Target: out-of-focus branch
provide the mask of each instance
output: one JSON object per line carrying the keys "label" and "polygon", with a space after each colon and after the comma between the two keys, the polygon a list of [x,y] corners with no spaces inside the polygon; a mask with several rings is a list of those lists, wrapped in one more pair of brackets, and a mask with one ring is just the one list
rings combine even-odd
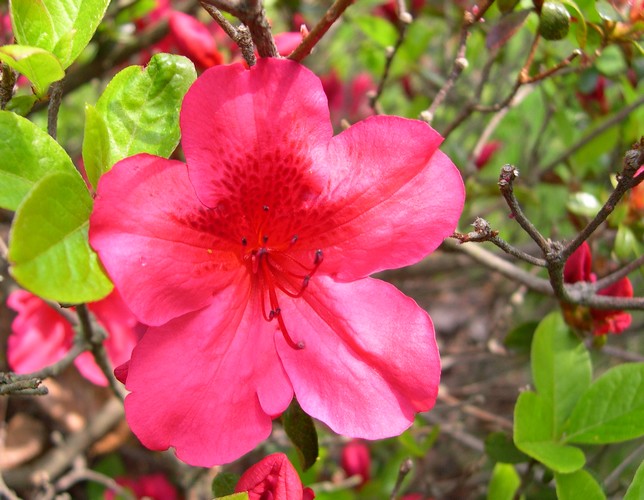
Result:
{"label": "out-of-focus branch", "polygon": [[342,14],[353,2],[353,0],[336,0],[322,18],[289,56],[287,58],[296,61],[301,61],[310,54],[313,49],[324,35]]}
{"label": "out-of-focus branch", "polygon": [[64,84],[64,79],[63,79],[51,84],[50,88],[48,112],[48,134],[55,140],[57,137],[57,127],[59,110],[62,100]]}
{"label": "out-of-focus branch", "polygon": [[51,481],[60,476],[70,465],[79,454],[83,454],[88,447],[109,432],[124,416],[124,411],[122,403],[118,398],[112,398],[104,406],[87,424],[84,429],[72,435],[59,446],[53,448],[44,456],[25,466],[4,472],[4,480],[9,487],[16,489],[25,489],[39,485],[42,481]]}
{"label": "out-of-focus branch", "polygon": [[13,96],[14,87],[16,80],[16,72],[8,65],[4,63],[0,63],[0,70],[1,74],[0,81],[0,110],[4,110],[7,104]]}
{"label": "out-of-focus branch", "polygon": [[395,500],[406,476],[410,473],[413,468],[413,462],[410,458],[406,458],[400,465],[398,474],[396,482],[390,496],[390,500]]}

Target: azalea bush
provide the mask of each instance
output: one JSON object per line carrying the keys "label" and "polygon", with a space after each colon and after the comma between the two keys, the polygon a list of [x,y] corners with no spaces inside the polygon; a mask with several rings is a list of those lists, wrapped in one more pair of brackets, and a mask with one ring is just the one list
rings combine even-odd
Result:
{"label": "azalea bush", "polygon": [[644,279],[644,99],[642,95],[644,2],[637,0],[288,1],[49,0],[0,2],[0,404],[0,498],[218,498],[241,499],[617,498],[636,499],[644,495]]}

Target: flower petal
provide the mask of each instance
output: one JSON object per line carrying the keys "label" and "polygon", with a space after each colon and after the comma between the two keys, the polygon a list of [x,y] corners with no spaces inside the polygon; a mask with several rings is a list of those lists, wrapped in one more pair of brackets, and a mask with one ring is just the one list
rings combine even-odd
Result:
{"label": "flower petal", "polygon": [[592,257],[590,248],[587,242],[585,240],[570,256],[566,262],[564,268],[564,283],[574,283],[582,281],[592,281],[591,274]]}
{"label": "flower petal", "polygon": [[318,222],[317,231],[312,243],[324,249],[324,264],[319,270],[343,281],[361,278],[380,270],[405,266],[417,262],[439,246],[454,230],[462,211],[465,193],[462,179],[457,169],[448,157],[437,149],[442,140],[441,136],[423,122],[388,116],[378,116],[360,122],[333,139],[325,162],[333,171],[332,187],[329,191],[327,203],[332,206],[329,217]]}
{"label": "flower petal", "polygon": [[239,255],[232,251],[232,245],[219,230],[218,221],[221,216],[216,210],[206,209],[198,200],[186,174],[186,166],[182,163],[144,154],[120,160],[99,182],[93,213],[90,220],[90,243],[98,253],[105,268],[132,312],[145,324],[158,325],[187,312],[194,311],[208,305],[217,293],[229,284],[240,267]]}
{"label": "flower petal", "polygon": [[246,275],[218,296],[210,307],[178,318],[160,327],[150,328],[134,350],[127,375],[126,388],[131,391],[125,402],[127,420],[132,430],[147,448],[162,450],[173,446],[180,459],[193,465],[210,466],[229,462],[249,451],[270,434],[272,417],[284,411],[292,399],[293,392],[275,350],[273,336],[277,325],[262,320],[258,299],[249,300],[250,286]]}
{"label": "flower petal", "polygon": [[440,362],[431,319],[415,302],[388,283],[369,278],[350,283],[338,283],[327,277],[315,276],[302,299],[281,302],[283,319],[296,342],[303,341],[306,348],[299,350],[291,349],[278,332],[277,348],[299,403],[306,413],[324,422],[339,434],[370,439],[378,439],[397,435],[410,426],[416,412],[429,410],[435,403],[440,375]]}
{"label": "flower petal", "polygon": [[24,374],[39,370],[60,360],[69,350],[72,346],[73,340],[73,331],[71,326],[64,317],[38,297],[24,290],[16,290],[10,294],[7,300],[7,305],[18,313],[12,323],[12,334],[8,337],[7,356],[9,365],[14,372]]}
{"label": "flower petal", "polygon": [[276,453],[266,457],[246,470],[239,480],[235,488],[235,492],[248,492],[249,500],[262,500],[268,498],[279,500],[301,500],[303,496],[303,487],[296,470],[283,453]]}
{"label": "flower petal", "polygon": [[332,134],[326,98],[319,79],[307,69],[291,60],[261,59],[249,71],[240,64],[213,67],[202,74],[183,99],[181,115],[182,144],[188,164],[190,177],[202,202],[212,208],[223,200],[232,197],[238,200],[241,186],[246,190],[257,188],[259,194],[279,190],[289,183],[287,170],[295,169],[300,173],[309,171],[311,167],[309,150],[319,144],[326,145]]}

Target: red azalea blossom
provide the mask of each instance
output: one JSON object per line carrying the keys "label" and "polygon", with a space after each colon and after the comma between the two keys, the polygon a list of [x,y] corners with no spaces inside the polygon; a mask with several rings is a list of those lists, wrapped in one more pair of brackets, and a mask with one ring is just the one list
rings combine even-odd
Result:
{"label": "red azalea blossom", "polygon": [[250,500],[312,500],[315,496],[311,488],[304,488],[294,467],[284,453],[276,453],[266,457],[248,469],[241,477],[235,489],[235,493],[247,492]]}
{"label": "red azalea blossom", "polygon": [[[72,348],[74,337],[72,326],[65,317],[38,297],[24,290],[19,290],[10,294],[7,305],[18,313],[12,324],[12,332],[8,340],[7,358],[11,369],[17,373],[29,373],[43,368],[60,360]],[[108,337],[105,341],[105,349],[114,366],[120,365],[129,359],[133,348],[140,336],[141,326],[123,302],[115,290],[111,295],[100,301],[88,304],[89,310],[94,313],[98,321],[108,331]],[[76,358],[74,362],[80,373],[94,384],[106,386],[107,380],[89,352],[85,352]]]}
{"label": "red azalea blossom", "polygon": [[[142,476],[136,479],[120,477],[115,479],[118,484],[131,490],[137,499],[164,500],[177,500],[179,497],[175,487],[167,480],[165,476],[159,473],[155,473]],[[107,490],[104,496],[105,500],[112,500],[117,498],[113,491]]]}
{"label": "red azalea blossom", "polygon": [[440,374],[440,363],[431,318],[417,304],[388,283],[367,277],[374,272],[414,264],[436,248],[454,230],[464,203],[464,185],[456,167],[438,148],[443,138],[423,122],[382,115],[358,123],[334,138],[321,81],[303,66],[288,60],[262,59],[248,71],[240,64],[213,67],[199,78],[184,97],[181,113],[182,144],[187,164],[143,154],[121,160],[100,180],[90,226],[90,241],[128,305],[150,328],[134,350],[127,373],[126,417],[133,431],[147,447],[160,450],[173,446],[182,461],[207,466],[229,462],[249,451],[271,434],[272,419],[283,413],[295,395],[304,411],[341,434],[373,440],[399,434],[411,425],[415,414],[434,406]]}
{"label": "red azalea blossom", "polygon": [[361,485],[365,484],[370,478],[371,457],[369,447],[363,442],[359,440],[353,440],[344,446],[341,455],[341,465],[347,476],[348,477],[357,475],[362,478]]}
{"label": "red azalea blossom", "polygon": [[[574,315],[577,308],[567,305],[564,309],[567,319],[576,326],[589,329],[596,335],[603,335],[609,333],[620,333],[631,325],[631,315],[621,310],[609,310],[589,309],[589,320],[577,319]],[[589,245],[585,241],[567,260],[564,270],[564,283],[574,283],[582,281],[589,282],[596,282],[596,276],[591,272],[592,258]],[[613,284],[596,292],[600,295],[619,297],[633,297],[633,290],[630,280],[625,277]]]}

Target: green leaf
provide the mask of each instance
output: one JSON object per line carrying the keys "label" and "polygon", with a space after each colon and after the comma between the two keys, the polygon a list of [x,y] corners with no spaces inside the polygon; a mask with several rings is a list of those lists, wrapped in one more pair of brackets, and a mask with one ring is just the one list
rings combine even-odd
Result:
{"label": "green leaf", "polygon": [[48,174],[56,172],[66,172],[74,174],[76,170],[70,158],[60,145],[45,132],[28,120],[11,112],[0,111],[0,172],[0,207],[15,211],[23,199],[36,183]]}
{"label": "green leaf", "polygon": [[575,338],[560,313],[550,313],[538,326],[533,341],[531,354],[532,362],[532,372],[535,386],[539,395],[551,405],[553,413],[550,417],[553,423],[553,430],[552,439],[560,436],[562,427],[581,395],[591,383],[591,362],[588,352],[582,343]]}
{"label": "green leaf", "polygon": [[101,21],[110,0],[11,0],[11,11],[14,33],[18,42],[22,45],[35,46],[49,51],[58,57],[63,68],[67,68],[80,54],[88,44]]}
{"label": "green leaf", "polygon": [[584,470],[580,470],[570,474],[555,474],[557,496],[559,500],[576,500],[580,499],[589,500],[605,500],[606,497],[601,487],[590,473]]}
{"label": "green leaf", "polygon": [[577,41],[581,48],[585,47],[587,39],[587,27],[586,22],[582,13],[579,7],[575,1],[571,0],[561,0],[563,4],[568,6],[575,11],[575,18],[577,21],[575,24],[578,28],[576,32],[576,37]]}
{"label": "green leaf", "polygon": [[416,432],[414,432],[413,427],[409,429],[399,436],[398,440],[406,451],[412,455],[419,458],[426,456],[429,450],[434,444],[440,433],[440,429],[439,426],[434,426],[429,433],[420,439],[418,437]]}
{"label": "green leaf", "polygon": [[236,474],[225,472],[221,472],[214,478],[211,486],[213,497],[220,497],[233,494],[237,483],[239,480],[239,476]]}
{"label": "green leaf", "polygon": [[44,97],[50,84],[63,78],[65,74],[61,64],[55,56],[46,50],[40,48],[17,45],[5,45],[0,48],[0,61],[4,62],[17,71],[25,76],[32,82],[36,95],[40,98]]}
{"label": "green leaf", "polygon": [[309,469],[316,461],[319,453],[318,442],[318,438],[314,423],[311,417],[302,410],[296,399],[293,400],[286,411],[282,414],[281,419],[285,432],[295,447],[303,470]]}
{"label": "green leaf", "polygon": [[105,122],[94,106],[86,105],[85,110],[85,117],[84,138],[82,146],[82,153],[85,170],[88,178],[92,186],[96,187],[100,177],[106,170],[106,166],[111,165],[110,154],[109,133]]}
{"label": "green leaf", "polygon": [[78,173],[74,174],[58,172],[46,177],[34,186],[17,210],[10,235],[9,259],[13,266],[11,270],[14,277],[23,287],[44,298],[65,303],[79,303],[96,301],[107,295],[112,290],[112,284],[105,274],[94,251],[90,248],[88,240],[88,222],[93,202],[84,182]]}
{"label": "green leaf", "polygon": [[394,45],[398,37],[398,34],[395,27],[389,22],[382,18],[373,16],[358,16],[352,19],[352,20],[367,37],[381,47],[386,47]]}
{"label": "green leaf", "polygon": [[601,204],[595,196],[586,192],[577,192],[571,194],[566,205],[568,210],[574,214],[589,217],[594,217],[601,208]]}
{"label": "green leaf", "polygon": [[615,443],[637,438],[644,435],[644,363],[628,363],[610,369],[594,382],[590,388],[582,395],[572,413],[566,427],[566,442],[572,443],[595,444]]}
{"label": "green leaf", "polygon": [[498,463],[494,467],[489,485],[487,496],[487,500],[512,500],[521,483],[521,481],[513,465]]}
{"label": "green leaf", "polygon": [[485,452],[493,461],[510,464],[526,462],[529,462],[529,457],[518,449],[512,440],[503,432],[495,432],[489,434],[485,440]]}
{"label": "green leaf", "polygon": [[237,493],[221,497],[215,497],[215,500],[249,500],[249,496],[247,492],[240,492],[242,493]]}
{"label": "green leaf", "polygon": [[644,462],[642,462],[638,468],[636,472],[632,482],[627,491],[623,500],[641,500],[644,496]]}
{"label": "green leaf", "polygon": [[553,409],[550,403],[543,397],[533,392],[524,392],[519,396],[514,412],[514,440],[517,448],[557,472],[564,473],[570,473],[582,468],[585,462],[585,457],[582,451],[577,448],[561,444],[554,439]]}
{"label": "green leaf", "polygon": [[38,99],[34,94],[29,94],[27,95],[21,95],[15,96],[10,100],[5,109],[21,116],[26,116],[32,109],[34,105]]}
{"label": "green leaf", "polygon": [[640,245],[638,239],[629,226],[620,223],[617,230],[617,233],[615,237],[614,250],[618,258],[623,261],[639,256],[641,253]]}
{"label": "green leaf", "polygon": [[[196,78],[194,66],[187,58],[168,54],[156,54],[145,69],[139,66],[131,66],[118,73],[109,84],[97,102],[95,110],[86,110],[86,115],[90,123],[86,126],[83,144],[83,154],[89,158],[89,176],[93,184],[118,161],[138,153],[148,153],[168,158],[178,144],[180,135],[179,124],[179,113],[183,97]],[[109,146],[105,147],[106,133]],[[101,130],[93,130],[94,125]]]}

